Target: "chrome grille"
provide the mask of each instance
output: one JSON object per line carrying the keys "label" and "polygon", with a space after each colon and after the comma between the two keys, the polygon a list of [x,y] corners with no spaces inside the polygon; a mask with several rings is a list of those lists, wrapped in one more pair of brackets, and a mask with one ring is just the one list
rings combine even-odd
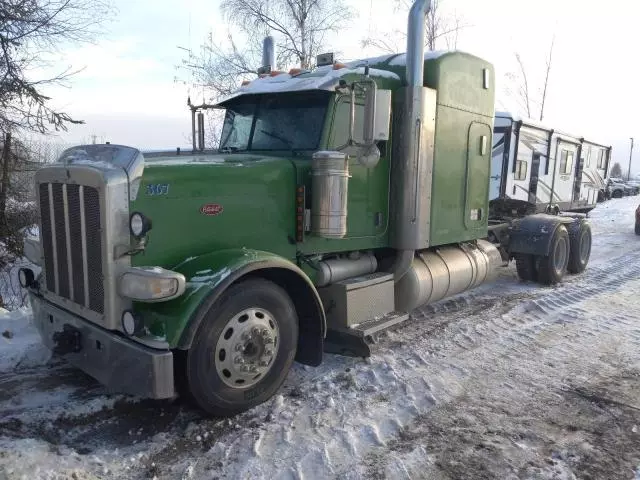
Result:
{"label": "chrome grille", "polygon": [[42,235],[46,286],[49,291],[100,314],[104,313],[104,289],[102,263],[101,217],[99,192],[96,188],[72,184],[52,183],[41,183],[39,187]]}

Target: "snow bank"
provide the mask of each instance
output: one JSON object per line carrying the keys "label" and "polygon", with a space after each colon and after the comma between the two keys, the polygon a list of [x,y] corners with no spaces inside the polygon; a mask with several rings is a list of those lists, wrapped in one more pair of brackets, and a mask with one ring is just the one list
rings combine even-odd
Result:
{"label": "snow bank", "polygon": [[22,367],[30,367],[47,363],[50,358],[50,352],[42,343],[39,335],[32,322],[32,316],[30,308],[23,308],[10,312],[0,307],[0,372]]}

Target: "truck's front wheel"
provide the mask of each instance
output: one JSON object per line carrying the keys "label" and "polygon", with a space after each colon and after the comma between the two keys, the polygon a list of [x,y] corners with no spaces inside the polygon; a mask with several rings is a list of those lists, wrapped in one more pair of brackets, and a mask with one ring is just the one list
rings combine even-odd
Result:
{"label": "truck's front wheel", "polygon": [[229,288],[211,308],[200,326],[192,346],[187,355],[187,374],[190,392],[199,406],[210,414],[217,416],[231,416],[253,407],[269,399],[282,385],[293,362],[296,353],[298,333],[298,319],[294,305],[285,291],[274,283],[260,279],[250,279]]}

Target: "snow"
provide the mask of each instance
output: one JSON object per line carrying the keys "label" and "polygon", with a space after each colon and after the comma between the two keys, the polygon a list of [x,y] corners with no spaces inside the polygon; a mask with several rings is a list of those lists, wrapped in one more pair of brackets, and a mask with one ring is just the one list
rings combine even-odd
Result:
{"label": "snow", "polygon": [[22,308],[10,312],[0,307],[0,373],[18,368],[31,367],[44,364],[50,359],[50,353],[41,343],[40,337],[32,322],[31,312],[29,308]]}
{"label": "snow", "polygon": [[[562,285],[547,288],[517,281],[513,267],[504,270],[496,282],[416,311],[409,322],[379,336],[369,360],[328,355],[320,367],[295,366],[281,389],[271,400],[235,418],[222,420],[202,417],[198,410],[184,403],[147,402],[110,394],[67,364],[42,361],[24,369],[13,359],[0,368],[0,478],[139,478],[178,479],[248,478],[257,479],[324,478],[362,479],[459,478],[640,478],[640,360],[639,293],[640,238],[633,234],[634,212],[640,196],[602,202],[589,216],[593,232],[592,258],[585,274],[567,277]],[[14,330],[13,347],[0,347],[0,359],[25,358],[37,343],[26,308],[18,312],[0,312],[0,327]]]}

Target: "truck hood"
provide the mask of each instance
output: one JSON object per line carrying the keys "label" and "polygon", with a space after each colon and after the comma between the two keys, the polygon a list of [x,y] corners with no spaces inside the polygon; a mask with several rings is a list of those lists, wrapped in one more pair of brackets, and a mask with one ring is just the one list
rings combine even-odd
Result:
{"label": "truck hood", "polygon": [[[131,258],[134,264],[156,265],[170,268],[189,257],[242,246],[257,249],[265,249],[287,258],[295,258],[295,247],[287,240],[295,234],[295,206],[297,179],[297,169],[285,151],[282,156],[245,154],[187,155],[146,159],[136,198],[130,202],[129,212],[137,211],[149,218],[153,223],[144,255]],[[256,235],[258,227],[261,234]]]}

